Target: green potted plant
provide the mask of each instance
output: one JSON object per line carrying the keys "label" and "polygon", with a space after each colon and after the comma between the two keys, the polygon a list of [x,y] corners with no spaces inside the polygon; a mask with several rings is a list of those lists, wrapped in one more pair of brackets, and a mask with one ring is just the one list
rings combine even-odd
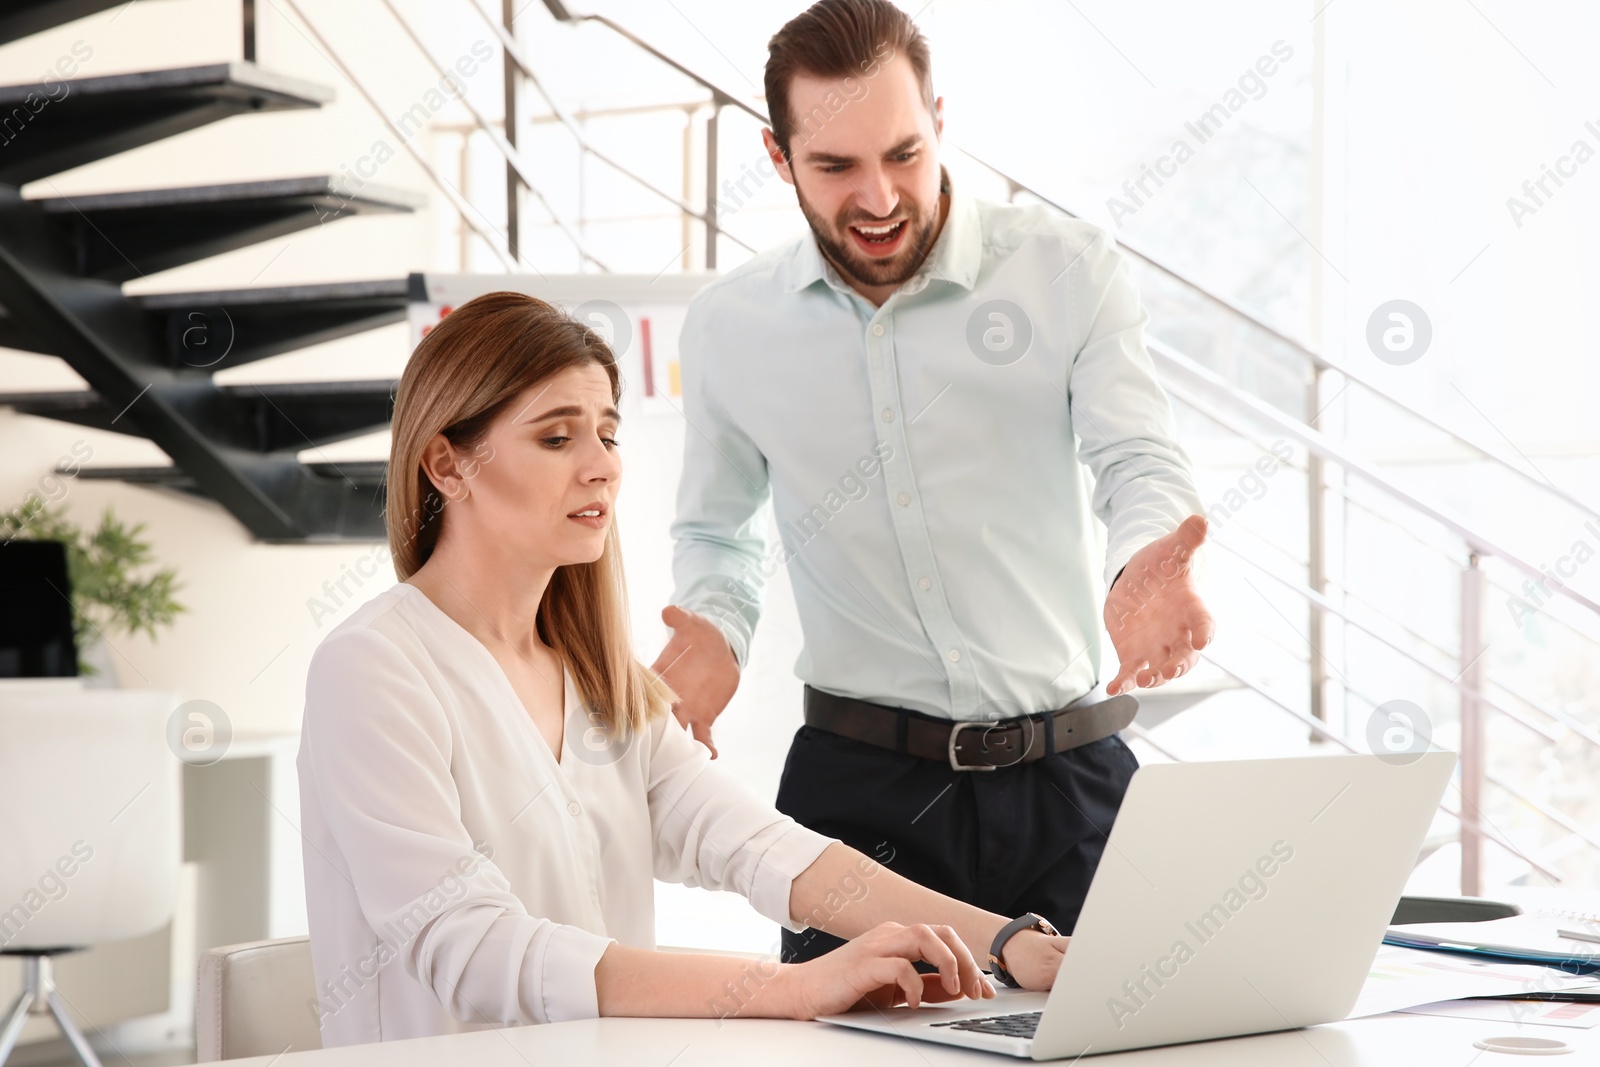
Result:
{"label": "green potted plant", "polygon": [[36,497],[0,517],[0,542],[17,537],[64,542],[66,546],[80,675],[96,676],[104,672],[95,663],[97,646],[113,634],[142,632],[155,639],[186,608],[173,597],[181,587],[175,568],[154,566],[149,543],[141,539],[145,524],[129,526],[117,518],[108,506],[95,529],[80,527]]}

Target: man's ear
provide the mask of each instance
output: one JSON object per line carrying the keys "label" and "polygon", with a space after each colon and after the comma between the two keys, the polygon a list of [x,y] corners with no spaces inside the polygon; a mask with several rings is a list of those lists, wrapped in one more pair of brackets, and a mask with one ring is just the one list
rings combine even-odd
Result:
{"label": "man's ear", "polygon": [[795,184],[790,164],[783,151],[776,141],[771,128],[763,128],[761,134],[765,150],[779,176],[787,183],[791,185]]}
{"label": "man's ear", "polygon": [[937,96],[934,101],[934,115],[936,135],[942,140],[943,124],[943,96]]}

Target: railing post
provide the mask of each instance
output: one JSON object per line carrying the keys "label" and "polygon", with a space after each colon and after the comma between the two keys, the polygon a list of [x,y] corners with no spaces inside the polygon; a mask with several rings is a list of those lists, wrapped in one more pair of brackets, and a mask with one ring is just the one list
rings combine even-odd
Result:
{"label": "railing post", "polygon": [[1466,896],[1479,896],[1483,891],[1482,789],[1485,773],[1482,694],[1484,682],[1483,654],[1486,646],[1484,607],[1488,582],[1478,553],[1472,552],[1461,576],[1460,605],[1460,748],[1461,798],[1460,840],[1461,844],[1461,893]]}
{"label": "railing post", "polygon": [[720,109],[724,105],[720,96],[714,95],[706,126],[705,207],[706,232],[705,267],[707,271],[715,271],[719,230],[717,216],[717,192],[718,132]]}
{"label": "railing post", "polygon": [[255,0],[241,0],[242,36],[242,57],[244,61],[254,63],[257,59],[257,31],[256,8]]}
{"label": "railing post", "polygon": [[[506,190],[507,204],[506,227],[508,252],[513,264],[520,260],[520,205],[521,183],[515,167],[508,156],[506,163]],[[511,57],[502,50],[504,74],[504,133],[507,141],[514,149],[517,143],[517,113],[519,69]],[[517,12],[514,0],[502,0],[502,21],[507,33],[515,37],[516,33],[514,22]],[[467,145],[463,143],[463,154],[467,153]]]}
{"label": "railing post", "polygon": [[[1321,456],[1311,451],[1307,458],[1308,587],[1320,595],[1327,595],[1325,464]],[[1309,662],[1309,711],[1314,719],[1327,722],[1326,692],[1328,685],[1328,671],[1323,652],[1327,649],[1326,632],[1326,614],[1308,602],[1309,641],[1313,652]],[[1320,432],[1324,369],[1314,364],[1310,383],[1307,388],[1306,423]],[[1312,741],[1321,740],[1313,731]]]}
{"label": "railing post", "polygon": [[693,153],[694,119],[698,106],[685,109],[682,150],[681,201],[685,208],[680,211],[681,241],[681,269],[686,273],[691,270],[692,226],[694,219],[689,207],[693,197]]}

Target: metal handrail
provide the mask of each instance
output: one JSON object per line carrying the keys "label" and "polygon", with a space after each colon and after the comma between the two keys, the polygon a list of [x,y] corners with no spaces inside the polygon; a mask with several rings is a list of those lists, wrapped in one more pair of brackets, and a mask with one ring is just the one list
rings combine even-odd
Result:
{"label": "metal handrail", "polygon": [[[442,177],[422,153],[418,151],[389,117],[370,92],[306,15],[296,0],[284,0],[304,23],[327,60],[363,98],[396,137],[438,190],[449,200],[462,219],[488,246],[508,271],[512,269],[512,265],[501,251],[497,242],[476,223],[469,213],[477,210],[454,186]],[[518,263],[525,262],[519,254],[515,257]]]}
{"label": "metal handrail", "polygon": [[[1259,685],[1240,669],[1230,666],[1218,657],[1214,648],[1209,648],[1200,655],[1220,670],[1284,713],[1298,720],[1314,732],[1338,744],[1348,752],[1360,754],[1358,750],[1342,737],[1334,733],[1318,720],[1293,708]],[[1560,883],[1564,880],[1554,871],[1529,855],[1491,827],[1480,827],[1479,833],[1525,862],[1554,883]],[[1438,808],[1460,821],[1465,822],[1459,810],[1442,801]]]}
{"label": "metal handrail", "polygon": [[[566,129],[582,149],[658,197],[673,205],[680,212],[708,225],[714,224],[707,216],[674,194],[662,189],[592,145],[579,126],[545,87],[518,43],[504,27],[489,17],[477,4],[469,3],[499,39],[506,55],[546,101],[555,117]],[[757,249],[723,229],[724,236],[753,254]],[[596,20],[616,28],[609,20],[597,15],[578,16],[579,21]],[[387,6],[392,6],[392,0],[380,0]]]}
{"label": "metal handrail", "polygon": [[[1539,577],[1539,569],[1464,526],[1459,520],[1415,498],[1369,465],[1328,442],[1319,431],[1291,419],[1270,404],[1242,392],[1164,344],[1153,339],[1147,345],[1152,356],[1175,373],[1300,443],[1323,461],[1337,462],[1347,471],[1445,527],[1465,542],[1470,551],[1467,566],[1462,570],[1461,643],[1461,713],[1462,809],[1470,809],[1475,816],[1462,825],[1462,893],[1475,894],[1482,892],[1482,850],[1477,844],[1490,833],[1477,800],[1489,776],[1483,763],[1482,709],[1501,710],[1482,696],[1482,623],[1482,601],[1486,580],[1477,560],[1496,555],[1509,565]],[[1595,612],[1594,601],[1563,586],[1559,592]],[[1191,405],[1201,406],[1168,378],[1167,388]]]}
{"label": "metal handrail", "polygon": [[[1116,237],[1117,245],[1128,253],[1212,304],[1243,320],[1308,360],[1316,369],[1334,371],[1406,413],[1513,473],[1538,489],[1591,516],[1597,515],[1595,506],[1522,469],[1424,412],[1407,404],[1339,359],[1311,348],[1307,343],[1274,326],[1234,301],[1205,287],[1189,276],[1121,237]],[[1080,214],[1021,182],[991,163],[952,144],[964,155],[1001,178],[1013,192],[1023,192],[1045,205],[1074,218],[1083,218]]]}
{"label": "metal handrail", "polygon": [[[1377,509],[1339,485],[1327,483],[1323,490],[1342,501],[1346,506],[1362,512],[1392,527],[1421,548],[1445,560],[1457,561],[1451,552],[1400,523],[1395,517]],[[1268,453],[1265,445],[1209,408],[1173,391],[1174,396],[1186,402],[1192,409],[1229,433],[1249,440],[1264,454]],[[1584,632],[1565,620],[1551,616],[1551,621],[1562,627],[1579,639],[1600,646],[1600,638]],[[1307,567],[1307,560],[1294,557],[1281,546],[1262,539],[1262,543],[1268,548],[1279,553],[1297,567]],[[1402,626],[1409,635],[1447,656],[1453,654],[1426,637]],[[1536,707],[1538,703],[1497,680],[1496,684],[1519,699]],[[1345,587],[1345,595],[1375,610],[1382,610],[1357,596]],[[1512,596],[1518,594],[1502,585],[1490,582],[1492,588]],[[1310,470],[1291,464],[1285,464],[1306,477],[1312,476]]]}
{"label": "metal handrail", "polygon": [[[1600,852],[1600,838],[1569,815],[1527,795],[1516,787],[1509,784],[1492,772],[1485,770],[1486,780],[1545,819],[1578,838],[1585,844]],[[1345,689],[1374,709],[1382,706],[1382,701],[1348,683]]]}
{"label": "metal handrail", "polygon": [[544,5],[557,21],[573,24],[592,22],[603,26],[712,93],[714,105],[737,107],[764,124],[769,121],[766,113],[745,102],[737,95],[726,90],[670,56],[608,17],[598,14],[569,12],[560,0],[544,0]]}
{"label": "metal handrail", "polygon": [[1131,722],[1123,730],[1137,740],[1144,743],[1163,756],[1175,762],[1187,762],[1153,738],[1151,731],[1141,726],[1136,722]]}
{"label": "metal handrail", "polygon": [[[1214,543],[1229,551],[1306,601],[1314,613],[1337,618],[1442,680],[1463,697],[1463,766],[1468,763],[1468,748],[1475,750],[1474,765],[1481,759],[1481,741],[1476,739],[1468,744],[1468,706],[1498,712],[1553,744],[1560,739],[1518,712],[1489,697],[1485,691],[1490,686],[1496,687],[1548,718],[1565,727],[1581,740],[1595,747],[1600,747],[1600,738],[1587,725],[1564,713],[1545,706],[1510,687],[1483,674],[1479,685],[1462,684],[1462,676],[1468,673],[1466,669],[1452,677],[1409,650],[1338,608],[1314,590],[1284,578],[1220,538],[1213,538]],[[1572,817],[1524,794],[1484,767],[1479,770],[1482,778],[1559,827],[1574,835],[1585,845],[1600,849],[1600,841]],[[1261,438],[1219,414],[1168,381],[1171,394],[1226,430],[1249,441],[1259,449],[1267,448]],[[1494,840],[1493,828],[1485,826],[1476,803],[1471,805],[1481,816],[1473,821],[1471,834],[1463,836],[1464,858],[1469,835]],[[1418,502],[1402,491],[1393,498],[1405,506],[1416,506]],[[1372,703],[1371,698],[1365,696],[1344,680],[1344,689]],[[1322,457],[1349,465],[1349,456],[1326,456]],[[1444,654],[1450,654],[1424,638],[1422,643]],[[1438,546],[1419,539],[1419,545],[1440,552]],[[1260,695],[1267,696],[1266,691],[1241,678]],[[1263,406],[1276,413],[1276,409],[1260,403],[1251,406],[1252,412]],[[1231,395],[1235,392],[1224,382],[1222,388]],[[1355,501],[1347,494],[1342,494],[1350,503]],[[1393,488],[1378,482],[1380,489]],[[1313,647],[1313,654],[1320,655],[1320,651]],[[1380,516],[1387,521],[1394,521],[1387,516]],[[1524,861],[1533,862],[1529,857],[1523,856]],[[1482,713],[1474,710],[1473,717]]]}
{"label": "metal handrail", "polygon": [[[1600,748],[1600,733],[1568,714],[1553,708],[1499,679],[1489,678],[1488,682],[1515,700],[1528,706],[1540,714],[1559,723]],[[1447,659],[1454,657],[1457,653],[1438,644],[1431,638],[1384,614],[1384,609],[1353,592],[1347,586],[1342,589],[1345,599],[1383,618],[1415,642]],[[1311,593],[1308,588],[1287,582],[1256,559],[1213,535],[1209,540],[1297,592]],[[1416,662],[1416,657],[1403,649],[1393,640],[1376,632],[1366,624],[1348,616],[1339,609],[1329,611],[1384,645]],[[1278,546],[1246,530],[1265,547],[1277,551],[1296,567],[1305,567],[1305,561],[1290,556]],[[1197,406],[1198,411],[1225,428],[1248,439],[1248,435],[1207,409]],[[1416,537],[1411,531],[1400,528],[1421,547],[1449,558],[1447,553],[1436,545]],[[1392,519],[1360,504],[1355,498],[1340,494],[1348,505],[1359,507],[1378,518],[1393,523]],[[1301,473],[1306,473],[1294,464],[1284,464]],[[1438,674],[1437,668],[1420,664],[1433,673]],[[1573,631],[1580,638],[1591,640],[1587,635]],[[1487,702],[1492,709],[1501,710],[1497,704]]]}
{"label": "metal handrail", "polygon": [[1527,796],[1504,782],[1501,778],[1490,771],[1485,771],[1485,779],[1534,811],[1543,817],[1595,849],[1600,851],[1600,839],[1595,836],[1593,832],[1560,810]]}
{"label": "metal handrail", "polygon": [[[1499,713],[1548,741],[1556,743],[1560,739],[1538,724],[1489,697],[1483,690],[1487,687],[1463,684],[1460,674],[1453,677],[1334,605],[1318,592],[1283,577],[1220,538],[1212,538],[1212,542],[1240,558],[1307,602],[1314,611],[1337,618],[1430,673],[1479,707]],[[1483,779],[1591,847],[1600,848],[1600,841],[1569,815],[1525,795],[1485,768],[1481,771]],[[1580,740],[1600,748],[1600,738],[1584,724],[1568,715],[1546,707],[1485,676],[1484,682],[1493,684],[1567,729]],[[1260,437],[1237,425],[1177,387],[1169,380],[1166,384],[1171,393],[1220,426],[1262,448],[1267,448]],[[1202,654],[1211,662],[1281,709],[1310,724],[1321,721],[1304,715],[1273,697],[1265,689],[1219,661],[1214,654]],[[1419,501],[1388,483],[1386,479],[1368,479],[1402,504],[1421,510],[1427,510]],[[1291,421],[1263,402],[1247,397],[1250,412],[1264,418]],[[1352,470],[1364,466],[1332,445],[1322,458],[1341,463]],[[1480,813],[1472,832],[1508,848],[1512,847],[1483,823]],[[1548,870],[1518,850],[1511,848],[1525,861],[1548,874]],[[1344,688],[1372,704],[1372,699],[1360,693],[1346,681]],[[1159,353],[1175,360],[1187,359],[1162,345],[1165,352]],[[1240,394],[1223,381],[1220,387],[1231,398]],[[1330,737],[1332,732],[1318,725],[1312,728],[1321,736]],[[1488,551],[1484,545],[1474,546],[1468,546],[1480,554]],[[1301,443],[1315,453],[1312,443],[1302,438]],[[1354,751],[1352,747],[1341,738],[1339,743]],[[1437,548],[1422,541],[1423,547]],[[1463,763],[1467,762],[1464,744]]]}
{"label": "metal handrail", "polygon": [[[1319,431],[1285,415],[1272,405],[1239,390],[1214,373],[1162,342],[1147,338],[1147,349],[1161,364],[1212,395],[1268,423],[1285,436],[1291,437],[1313,454],[1339,464],[1346,470],[1442,526],[1459,538],[1476,554],[1494,557],[1533,577],[1543,578],[1543,571],[1469,527],[1452,515],[1408,493],[1371,464],[1352,455],[1331,442]],[[1566,586],[1559,586],[1557,592],[1600,616],[1600,604]]]}
{"label": "metal handrail", "polygon": [[[1529,720],[1520,712],[1515,712],[1495,702],[1479,689],[1466,686],[1439,668],[1387,638],[1329,602],[1323,595],[1277,574],[1228,544],[1220,538],[1209,538],[1208,542],[1224,549],[1310,604],[1318,611],[1334,616],[1353,628],[1365,634],[1445,683],[1448,688],[1482,701],[1486,708],[1496,711],[1551,743],[1561,739],[1540,725]],[[1581,724],[1563,721],[1562,725],[1590,745],[1600,749],[1600,738]]]}
{"label": "metal handrail", "polygon": [[[611,268],[589,251],[583,239],[556,210],[532,179],[531,167],[527,164],[519,150],[488,119],[472,101],[468,93],[463,92],[457,99],[473,118],[478,130],[485,134],[509,166],[513,168],[521,184],[538,199],[556,225],[572,243],[582,257],[606,272],[611,272]],[[442,76],[448,78],[453,75],[437,59],[405,17],[390,0],[378,0],[392,16],[426,61]],[[470,8],[478,9],[476,4],[469,3]]]}
{"label": "metal handrail", "polygon": [[[1338,359],[1318,351],[1230,299],[1211,290],[1149,252],[1119,237],[1117,243],[1124,251],[1219,308],[1244,321],[1304,357],[1318,370],[1331,370],[1507,470],[1544,492],[1593,517],[1596,507],[1518,467],[1427,414],[1404,403],[1375,382]],[[711,93],[713,106],[734,106],[763,124],[770,121],[767,114],[688,67],[604,15],[571,13],[560,0],[544,0],[545,6],[556,20],[572,24],[592,22],[607,28]],[[1011,175],[1003,169],[947,140],[946,144],[1003,180],[1013,196],[1019,191],[1074,219],[1083,216]],[[494,27],[509,48],[515,44],[499,26]],[[705,214],[689,213],[710,226]],[[531,75],[531,71],[519,56],[518,62]]]}
{"label": "metal handrail", "polygon": [[[1449,551],[1419,536],[1415,532],[1400,525],[1394,517],[1383,513],[1360,499],[1337,487],[1330,485],[1325,490],[1342,500],[1345,504],[1393,527],[1423,549],[1429,551],[1446,560],[1452,559]],[[1562,627],[1578,639],[1593,645],[1600,645],[1600,637],[1584,632],[1565,620],[1550,616],[1550,621]],[[1509,596],[1518,596],[1518,592],[1491,580],[1490,587]],[[1381,610],[1378,606],[1357,597],[1346,586],[1344,594],[1376,610]],[[1413,636],[1448,655],[1449,651],[1433,644],[1430,639],[1411,632]],[[1304,560],[1296,560],[1297,565],[1304,566]],[[1218,420],[1221,425],[1228,425]]]}

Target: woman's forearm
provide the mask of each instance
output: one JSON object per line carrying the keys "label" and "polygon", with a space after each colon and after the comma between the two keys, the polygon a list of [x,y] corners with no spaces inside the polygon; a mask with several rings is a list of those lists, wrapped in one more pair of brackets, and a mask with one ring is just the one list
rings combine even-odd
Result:
{"label": "woman's forearm", "polygon": [[897,874],[842,842],[833,842],[792,882],[790,908],[792,920],[849,940],[883,922],[942,924],[953,927],[981,966],[994,937],[1009,919],[942,895]]}
{"label": "woman's forearm", "polygon": [[786,1018],[794,1016],[795,1007],[786,972],[790,969],[772,959],[662,952],[628,947],[613,942],[605,951],[594,971],[600,1016],[689,1017],[755,1017]]}
{"label": "woman's forearm", "polygon": [[[800,1011],[793,967],[773,959],[659,952],[611,944],[594,969],[600,1015],[606,1016],[693,1017],[795,1017]],[[790,909],[792,921],[851,940],[884,922],[951,926],[981,964],[991,943],[1007,918],[944,896],[892,872],[856,850],[835,841],[796,879],[791,886]]]}

